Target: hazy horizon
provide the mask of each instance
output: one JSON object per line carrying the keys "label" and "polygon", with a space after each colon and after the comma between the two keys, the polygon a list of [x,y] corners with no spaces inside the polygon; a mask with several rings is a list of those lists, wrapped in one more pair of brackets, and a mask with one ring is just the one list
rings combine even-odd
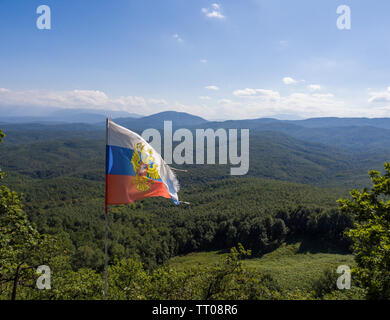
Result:
{"label": "hazy horizon", "polygon": [[[38,112],[29,113],[25,111],[29,108],[20,107],[23,111],[10,113],[10,115],[3,113],[0,116],[0,122],[7,122],[11,120],[16,123],[20,121],[25,122],[28,120],[39,122],[40,121],[53,121],[60,122],[61,116],[65,116],[68,118],[64,118],[64,122],[81,122],[77,117],[72,120],[72,116],[80,115],[103,116],[115,119],[116,118],[141,118],[167,112],[175,112],[187,114],[193,116],[200,117],[207,121],[215,122],[248,120],[265,119],[273,119],[281,121],[299,121],[313,119],[324,119],[328,118],[345,119],[390,119],[390,117],[333,117],[329,116],[311,117],[304,118],[302,117],[290,115],[272,115],[263,117],[235,119],[225,118],[209,118],[200,116],[193,113],[173,110],[174,109],[148,114],[134,114],[129,112],[112,110],[92,109],[68,108],[54,108],[48,107],[39,109]],[[46,113],[41,111],[44,110],[49,110],[52,112]]]}

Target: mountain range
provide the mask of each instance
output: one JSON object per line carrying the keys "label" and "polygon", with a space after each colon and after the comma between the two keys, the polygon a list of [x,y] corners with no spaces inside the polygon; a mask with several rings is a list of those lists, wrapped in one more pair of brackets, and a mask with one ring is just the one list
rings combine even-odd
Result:
{"label": "mountain range", "polygon": [[[122,113],[112,115],[113,120],[119,124],[140,133],[147,128],[163,129],[164,121],[171,120],[174,128],[187,128],[191,130],[210,128],[214,129],[221,128],[246,128],[250,129],[251,133],[268,131],[282,133],[303,141],[328,145],[350,151],[359,152],[370,152],[385,151],[390,149],[390,118],[314,118],[302,120],[279,120],[272,118],[264,118],[244,120],[210,121],[197,116],[182,112],[169,111],[143,117],[136,115],[126,116]],[[106,116],[103,111],[99,114],[92,112],[83,113],[85,110],[80,109],[76,110],[57,110],[49,117],[40,120],[28,118],[24,119],[0,116],[0,127],[9,132],[14,132],[19,135],[23,132],[28,133],[24,139],[43,140],[57,136],[69,136],[89,134],[94,135],[103,134]],[[46,137],[44,132],[50,133]]]}

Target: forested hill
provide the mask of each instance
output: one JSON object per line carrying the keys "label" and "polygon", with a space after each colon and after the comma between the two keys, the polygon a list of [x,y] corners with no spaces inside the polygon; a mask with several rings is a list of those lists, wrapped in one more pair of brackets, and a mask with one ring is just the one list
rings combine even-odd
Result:
{"label": "forested hill", "polygon": [[[384,162],[390,158],[387,119],[346,120],[334,119],[295,121],[280,121],[273,119],[262,119],[242,121],[211,122],[186,114],[169,112],[145,118],[119,118],[118,122],[140,133],[145,129],[153,126],[162,130],[164,120],[173,120],[174,128],[185,127],[193,130],[197,128],[250,128],[250,165],[248,175],[244,177],[232,178],[229,173],[230,165],[186,165],[188,173],[178,172],[181,187],[180,198],[191,203],[190,206],[173,207],[167,199],[147,199],[132,206],[113,208],[113,213],[117,212],[114,239],[111,249],[113,255],[128,256],[135,252],[151,265],[165,261],[173,255],[194,250],[226,248],[238,240],[258,250],[270,250],[279,240],[269,234],[260,249],[252,237],[258,237],[262,227],[269,233],[274,222],[281,238],[291,236],[283,227],[293,228],[288,216],[297,210],[305,217],[301,223],[305,224],[310,215],[336,208],[336,200],[351,188],[368,186],[368,170],[382,168]],[[7,176],[4,182],[18,192],[23,192],[28,214],[37,224],[41,231],[63,235],[69,242],[75,261],[83,261],[80,266],[87,265],[101,266],[103,221],[101,216],[104,193],[105,134],[104,121],[97,124],[68,123],[56,124],[1,124],[7,136],[0,148],[0,163]],[[247,229],[240,221],[247,221],[260,229]],[[220,232],[230,232],[231,238],[227,237],[224,243],[220,238]],[[270,216],[272,221],[265,222],[265,216]],[[323,126],[328,121],[332,129]],[[287,210],[283,215],[279,210]],[[132,243],[138,244],[136,249]]]}
{"label": "forested hill", "polygon": [[[374,158],[369,152],[353,153],[323,144],[302,141],[282,133],[269,131],[251,132],[250,141],[250,162],[248,176],[259,177],[317,185],[344,187],[363,186],[368,182],[367,171],[371,169],[380,169],[384,161],[388,159],[386,152],[378,152]],[[16,133],[10,129],[9,138],[11,142],[0,145],[0,162],[7,173],[41,179],[69,176],[94,180],[102,180],[104,176],[104,167],[105,155],[104,150],[105,140],[103,132],[97,131],[78,131],[77,127],[71,131],[67,131],[60,128],[56,132],[53,127],[48,131],[35,128],[33,131],[22,129]],[[196,183],[230,178],[230,165],[194,165],[184,165],[189,170],[189,174],[182,176],[183,183]]]}
{"label": "forested hill", "polygon": [[[147,199],[130,206],[112,207],[114,225],[112,229],[111,257],[128,257],[137,254],[150,268],[162,263],[175,255],[199,250],[224,249],[240,242],[258,254],[270,251],[288,238],[315,235],[326,240],[327,245],[345,250],[342,233],[351,220],[338,216],[336,200],[353,187],[368,185],[367,170],[376,168],[380,169],[386,157],[385,152],[372,159],[368,153],[352,153],[333,146],[300,140],[281,132],[253,130],[250,137],[250,169],[247,176],[234,178],[229,175],[230,165],[186,165],[188,172],[178,172],[182,188],[178,197],[191,204],[176,207],[167,199]],[[0,147],[0,163],[7,176],[3,181],[14,190],[23,192],[26,210],[41,232],[61,235],[68,244],[75,268],[85,266],[101,268],[103,260],[103,223],[105,145],[104,128],[80,124],[47,125],[37,124],[29,125],[5,125],[6,139]],[[322,231],[317,235],[317,227],[315,221],[322,221]]]}
{"label": "forested hill", "polygon": [[[308,250],[346,254],[350,243],[344,238],[344,231],[352,225],[352,217],[338,211],[336,200],[347,195],[351,188],[369,186],[368,171],[372,169],[381,170],[385,161],[390,159],[390,149],[386,142],[388,128],[373,127],[370,132],[376,137],[372,142],[364,137],[367,127],[341,126],[330,128],[301,126],[295,123],[266,119],[245,121],[211,122],[188,115],[167,113],[154,117],[116,121],[140,133],[154,123],[157,129],[163,129],[163,121],[174,115],[174,128],[186,127],[192,130],[199,128],[250,128],[250,164],[247,176],[235,177],[230,176],[230,165],[174,165],[189,172],[177,172],[181,187],[179,198],[188,203],[176,207],[169,199],[149,198],[130,205],[110,207],[110,232],[109,249],[110,263],[131,257],[140,260],[146,269],[155,269],[175,256],[199,251],[226,250],[240,243],[252,251],[254,256],[261,256],[274,250],[284,243],[303,242]],[[97,124],[68,123],[56,124],[0,124],[7,136],[0,146],[0,166],[7,174],[2,183],[14,190],[23,193],[23,204],[30,220],[36,225],[39,232],[54,235],[65,245],[72,269],[91,268],[98,272],[102,271],[104,256],[104,213],[105,139],[104,122]],[[131,121],[139,126],[133,127]]]}

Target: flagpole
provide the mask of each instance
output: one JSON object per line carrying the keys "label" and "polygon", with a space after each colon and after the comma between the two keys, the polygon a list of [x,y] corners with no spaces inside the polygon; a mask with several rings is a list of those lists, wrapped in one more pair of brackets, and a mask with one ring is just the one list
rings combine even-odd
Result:
{"label": "flagpole", "polygon": [[[104,294],[105,300],[108,300],[108,214],[107,193],[107,176],[106,174],[105,193],[105,261],[104,265],[105,281],[105,289]],[[107,149],[108,139],[108,117],[106,120],[106,147]],[[107,162],[107,153],[106,155],[106,164]]]}
{"label": "flagpole", "polygon": [[105,264],[104,268],[105,270],[105,300],[108,300],[108,209],[106,205],[105,220]]}

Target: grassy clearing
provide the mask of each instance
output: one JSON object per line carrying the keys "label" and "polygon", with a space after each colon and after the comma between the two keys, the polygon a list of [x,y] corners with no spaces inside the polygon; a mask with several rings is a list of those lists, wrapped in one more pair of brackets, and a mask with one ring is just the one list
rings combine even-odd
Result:
{"label": "grassy clearing", "polygon": [[[255,269],[263,272],[272,274],[282,288],[289,290],[297,288],[300,289],[309,289],[312,281],[318,278],[326,269],[331,268],[335,269],[340,265],[354,266],[354,261],[353,256],[349,254],[327,253],[317,252],[319,253],[303,252],[300,249],[301,243],[294,243],[296,244],[283,245],[274,251],[259,258],[253,258],[244,260],[244,266]],[[191,253],[187,255],[173,258],[170,262],[172,266],[178,268],[195,267],[199,265],[215,264],[228,253],[217,251],[207,252]]]}

